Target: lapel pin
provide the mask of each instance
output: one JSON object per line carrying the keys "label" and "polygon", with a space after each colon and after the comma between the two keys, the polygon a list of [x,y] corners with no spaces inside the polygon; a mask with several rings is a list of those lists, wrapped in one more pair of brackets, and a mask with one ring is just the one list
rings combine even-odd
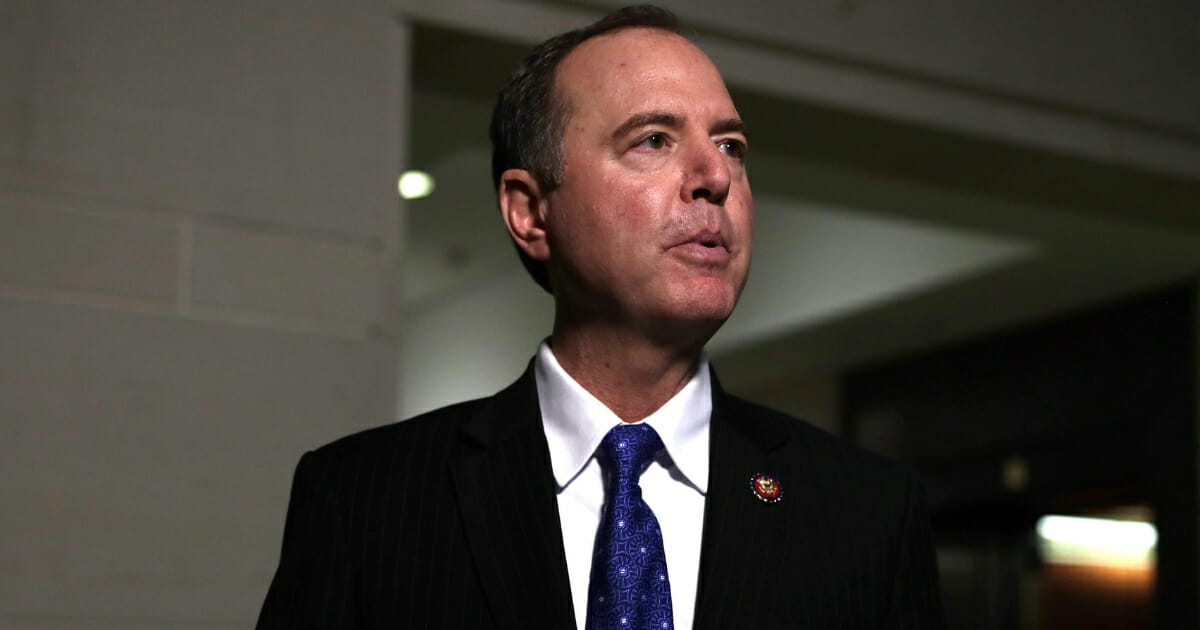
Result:
{"label": "lapel pin", "polygon": [[766,503],[772,504],[780,501],[782,497],[782,490],[780,485],[774,477],[768,474],[760,473],[752,476],[750,485],[753,493],[758,499]]}

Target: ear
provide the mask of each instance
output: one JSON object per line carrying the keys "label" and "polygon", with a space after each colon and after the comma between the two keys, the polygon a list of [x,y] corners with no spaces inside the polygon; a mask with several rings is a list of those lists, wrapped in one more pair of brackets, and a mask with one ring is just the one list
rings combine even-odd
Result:
{"label": "ear", "polygon": [[536,179],[529,171],[521,169],[510,169],[501,174],[499,183],[498,198],[501,215],[512,238],[518,247],[527,255],[535,260],[544,261],[549,257],[550,251],[546,230],[546,200]]}

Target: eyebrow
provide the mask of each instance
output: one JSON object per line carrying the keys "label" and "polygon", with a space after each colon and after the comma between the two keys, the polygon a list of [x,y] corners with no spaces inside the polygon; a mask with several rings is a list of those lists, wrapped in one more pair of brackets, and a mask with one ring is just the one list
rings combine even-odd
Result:
{"label": "eyebrow", "polygon": [[748,128],[745,122],[739,118],[727,118],[716,122],[709,131],[713,134],[739,133],[745,137],[748,142],[750,136]]}
{"label": "eyebrow", "polygon": [[[619,139],[633,130],[644,126],[659,125],[671,128],[678,128],[683,126],[683,117],[664,111],[648,111],[634,114],[614,130],[612,135],[613,139]],[[750,139],[746,124],[740,118],[727,118],[717,121],[708,131],[713,134],[720,134],[733,132],[740,133]]]}
{"label": "eyebrow", "polygon": [[647,125],[660,125],[672,128],[678,128],[682,126],[684,120],[679,116],[665,111],[651,111],[633,114],[612,133],[613,139],[619,139],[633,130]]}

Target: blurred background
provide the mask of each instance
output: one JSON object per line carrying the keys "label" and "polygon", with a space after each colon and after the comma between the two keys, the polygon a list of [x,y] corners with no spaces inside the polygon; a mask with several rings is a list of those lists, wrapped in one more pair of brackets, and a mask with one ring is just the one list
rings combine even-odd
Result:
{"label": "blurred background", "polygon": [[[346,433],[496,390],[516,377],[551,324],[550,300],[523,274],[493,206],[486,127],[494,91],[526,49],[551,34],[586,23],[623,3],[381,0],[0,0],[0,629],[226,629],[252,626],[277,560],[291,474],[300,453]],[[750,128],[757,228],[754,267],[741,306],[708,349],[726,389],[785,410],[915,467],[927,482],[949,620],[958,629],[1195,628],[1200,620],[1198,384],[1200,260],[1200,4],[1187,0],[992,1],[766,0],[740,3],[666,0],[721,69]]]}

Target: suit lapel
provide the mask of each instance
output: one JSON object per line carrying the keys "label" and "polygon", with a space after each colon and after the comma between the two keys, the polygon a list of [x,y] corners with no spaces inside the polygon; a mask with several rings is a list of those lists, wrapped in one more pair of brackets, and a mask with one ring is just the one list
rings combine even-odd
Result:
{"label": "suit lapel", "polygon": [[573,628],[575,624],[557,508],[555,487],[538,404],[532,364],[518,381],[492,398],[479,413],[464,423],[451,464],[451,474],[471,553],[492,614],[500,627],[513,629],[530,627]]}
{"label": "suit lapel", "polygon": [[[710,433],[710,477],[706,502],[695,623],[694,628],[721,628],[736,625],[755,627],[754,620],[770,625],[762,615],[768,615],[775,582],[780,578],[788,529],[788,512],[781,503],[795,497],[786,495],[801,485],[777,453],[787,439],[788,431],[780,419],[724,393],[713,373],[713,410]],[[780,503],[768,504],[756,497],[751,488],[752,477],[760,473],[770,474],[778,480],[785,493]]]}

